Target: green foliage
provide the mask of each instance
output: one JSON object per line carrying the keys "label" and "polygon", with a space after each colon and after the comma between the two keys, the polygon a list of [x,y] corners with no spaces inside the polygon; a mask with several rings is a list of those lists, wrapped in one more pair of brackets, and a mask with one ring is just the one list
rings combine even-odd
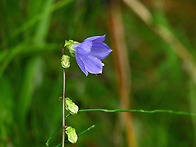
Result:
{"label": "green foliage", "polygon": [[[44,146],[48,139],[58,126],[61,121],[61,101],[57,100],[62,94],[62,84],[61,49],[64,44],[64,40],[74,39],[81,42],[87,37],[107,34],[106,41],[108,45],[112,34],[108,21],[110,18],[110,7],[106,0],[61,0],[57,1],[51,0],[0,0],[0,99],[0,146],[5,147],[9,146],[24,147],[29,146],[35,147]],[[132,75],[132,99],[131,107],[135,109],[153,110],[156,109],[168,109],[196,113],[196,106],[195,77],[186,69],[189,69],[185,61],[181,60],[172,47],[158,36],[149,28],[122,2],[122,12],[123,24],[125,28],[125,40],[127,44]],[[66,72],[66,96],[73,98],[73,100],[81,109],[90,108],[99,108],[116,109],[120,107],[118,88],[112,55],[104,60],[105,66],[102,75],[87,77],[81,72],[73,57],[70,59],[71,66]],[[159,113],[146,115],[141,113],[133,113],[133,119],[138,146],[143,147],[172,147],[176,146],[180,147],[195,146],[196,138],[196,133],[195,118],[185,116],[162,114]],[[77,132],[82,132],[92,124],[96,124],[95,128],[79,137],[78,146],[119,146],[117,145],[126,146],[126,142],[124,130],[118,130],[121,125],[119,114],[115,113],[110,114],[106,113],[88,112],[84,113],[80,113],[69,118],[66,123],[76,129]],[[189,7],[195,9],[191,4],[192,0],[185,6],[179,4],[185,2],[174,1],[173,5],[169,3],[168,6],[176,6],[176,11],[169,8],[166,10],[153,9],[154,5],[154,1],[151,1],[152,6],[148,8],[153,15],[153,19],[156,24],[161,25],[169,29],[179,41],[183,44],[193,57],[195,57],[195,38],[196,22],[192,14],[188,10]],[[50,146],[54,146],[61,143],[61,130],[60,128],[50,141]]]}

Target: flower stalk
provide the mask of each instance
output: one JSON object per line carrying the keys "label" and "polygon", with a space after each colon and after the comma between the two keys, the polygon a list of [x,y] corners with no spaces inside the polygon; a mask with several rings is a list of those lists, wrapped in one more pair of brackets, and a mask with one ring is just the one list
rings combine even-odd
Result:
{"label": "flower stalk", "polygon": [[[66,146],[65,145],[64,142],[65,144],[65,126],[66,128],[65,123],[65,69],[63,66],[63,87],[62,102],[62,147]],[[65,48],[63,45],[62,50],[62,56],[65,55]]]}

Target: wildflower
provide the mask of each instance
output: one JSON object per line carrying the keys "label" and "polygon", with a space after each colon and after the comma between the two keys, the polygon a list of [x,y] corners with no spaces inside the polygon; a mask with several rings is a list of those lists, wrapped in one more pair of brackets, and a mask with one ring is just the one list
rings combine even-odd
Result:
{"label": "wildflower", "polygon": [[76,58],[77,63],[86,76],[88,76],[88,73],[94,74],[98,74],[102,73],[103,67],[104,65],[101,60],[108,56],[112,50],[111,49],[109,46],[102,42],[105,40],[105,35],[101,36],[96,36],[90,37],[86,39],[81,43],[75,42],[71,40],[65,43],[69,49],[70,53],[74,53]]}
{"label": "wildflower", "polygon": [[78,139],[78,137],[76,133],[75,129],[69,126],[69,128],[68,126],[65,130],[65,134],[66,133],[68,137],[68,141],[72,143],[76,143]]}
{"label": "wildflower", "polygon": [[70,112],[71,115],[72,113],[72,115],[77,113],[79,108],[78,107],[74,102],[73,103],[71,99],[67,97],[65,100],[65,106],[66,110]]}

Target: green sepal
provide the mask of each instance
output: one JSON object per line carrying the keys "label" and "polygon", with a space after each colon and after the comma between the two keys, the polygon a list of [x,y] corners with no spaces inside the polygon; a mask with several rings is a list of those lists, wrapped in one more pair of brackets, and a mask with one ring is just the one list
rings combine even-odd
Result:
{"label": "green sepal", "polygon": [[66,133],[68,137],[68,141],[72,143],[76,143],[78,139],[78,137],[76,133],[75,129],[69,126],[69,128],[68,126],[65,130],[65,134]]}
{"label": "green sepal", "polygon": [[65,100],[65,108],[68,112],[69,110],[70,115],[71,113],[72,115],[77,113],[79,109],[79,108],[71,99],[67,97]]}
{"label": "green sepal", "polygon": [[63,68],[69,68],[70,66],[70,57],[66,55],[63,55],[61,59],[61,64]]}
{"label": "green sepal", "polygon": [[74,41],[72,40],[67,40],[69,41],[65,40],[64,48],[65,47],[67,47],[73,44]]}
{"label": "green sepal", "polygon": [[72,46],[78,44],[79,44],[79,42],[71,40],[67,41],[66,39],[65,42],[64,47],[67,47],[71,55],[74,56],[72,55],[76,52],[75,51]]}

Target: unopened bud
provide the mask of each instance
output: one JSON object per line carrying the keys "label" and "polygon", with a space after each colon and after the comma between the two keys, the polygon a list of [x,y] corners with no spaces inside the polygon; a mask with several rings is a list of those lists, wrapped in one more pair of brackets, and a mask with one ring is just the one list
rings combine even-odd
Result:
{"label": "unopened bud", "polygon": [[63,68],[69,68],[70,66],[70,57],[66,55],[63,55],[61,60],[61,64]]}
{"label": "unopened bud", "polygon": [[74,102],[73,103],[71,99],[67,97],[65,100],[65,106],[66,110],[70,112],[71,115],[72,113],[72,115],[77,113],[79,108],[78,107]]}
{"label": "unopened bud", "polygon": [[76,143],[78,139],[78,137],[76,133],[75,129],[69,126],[69,128],[68,126],[65,130],[65,134],[66,133],[68,137],[68,141],[72,143]]}

